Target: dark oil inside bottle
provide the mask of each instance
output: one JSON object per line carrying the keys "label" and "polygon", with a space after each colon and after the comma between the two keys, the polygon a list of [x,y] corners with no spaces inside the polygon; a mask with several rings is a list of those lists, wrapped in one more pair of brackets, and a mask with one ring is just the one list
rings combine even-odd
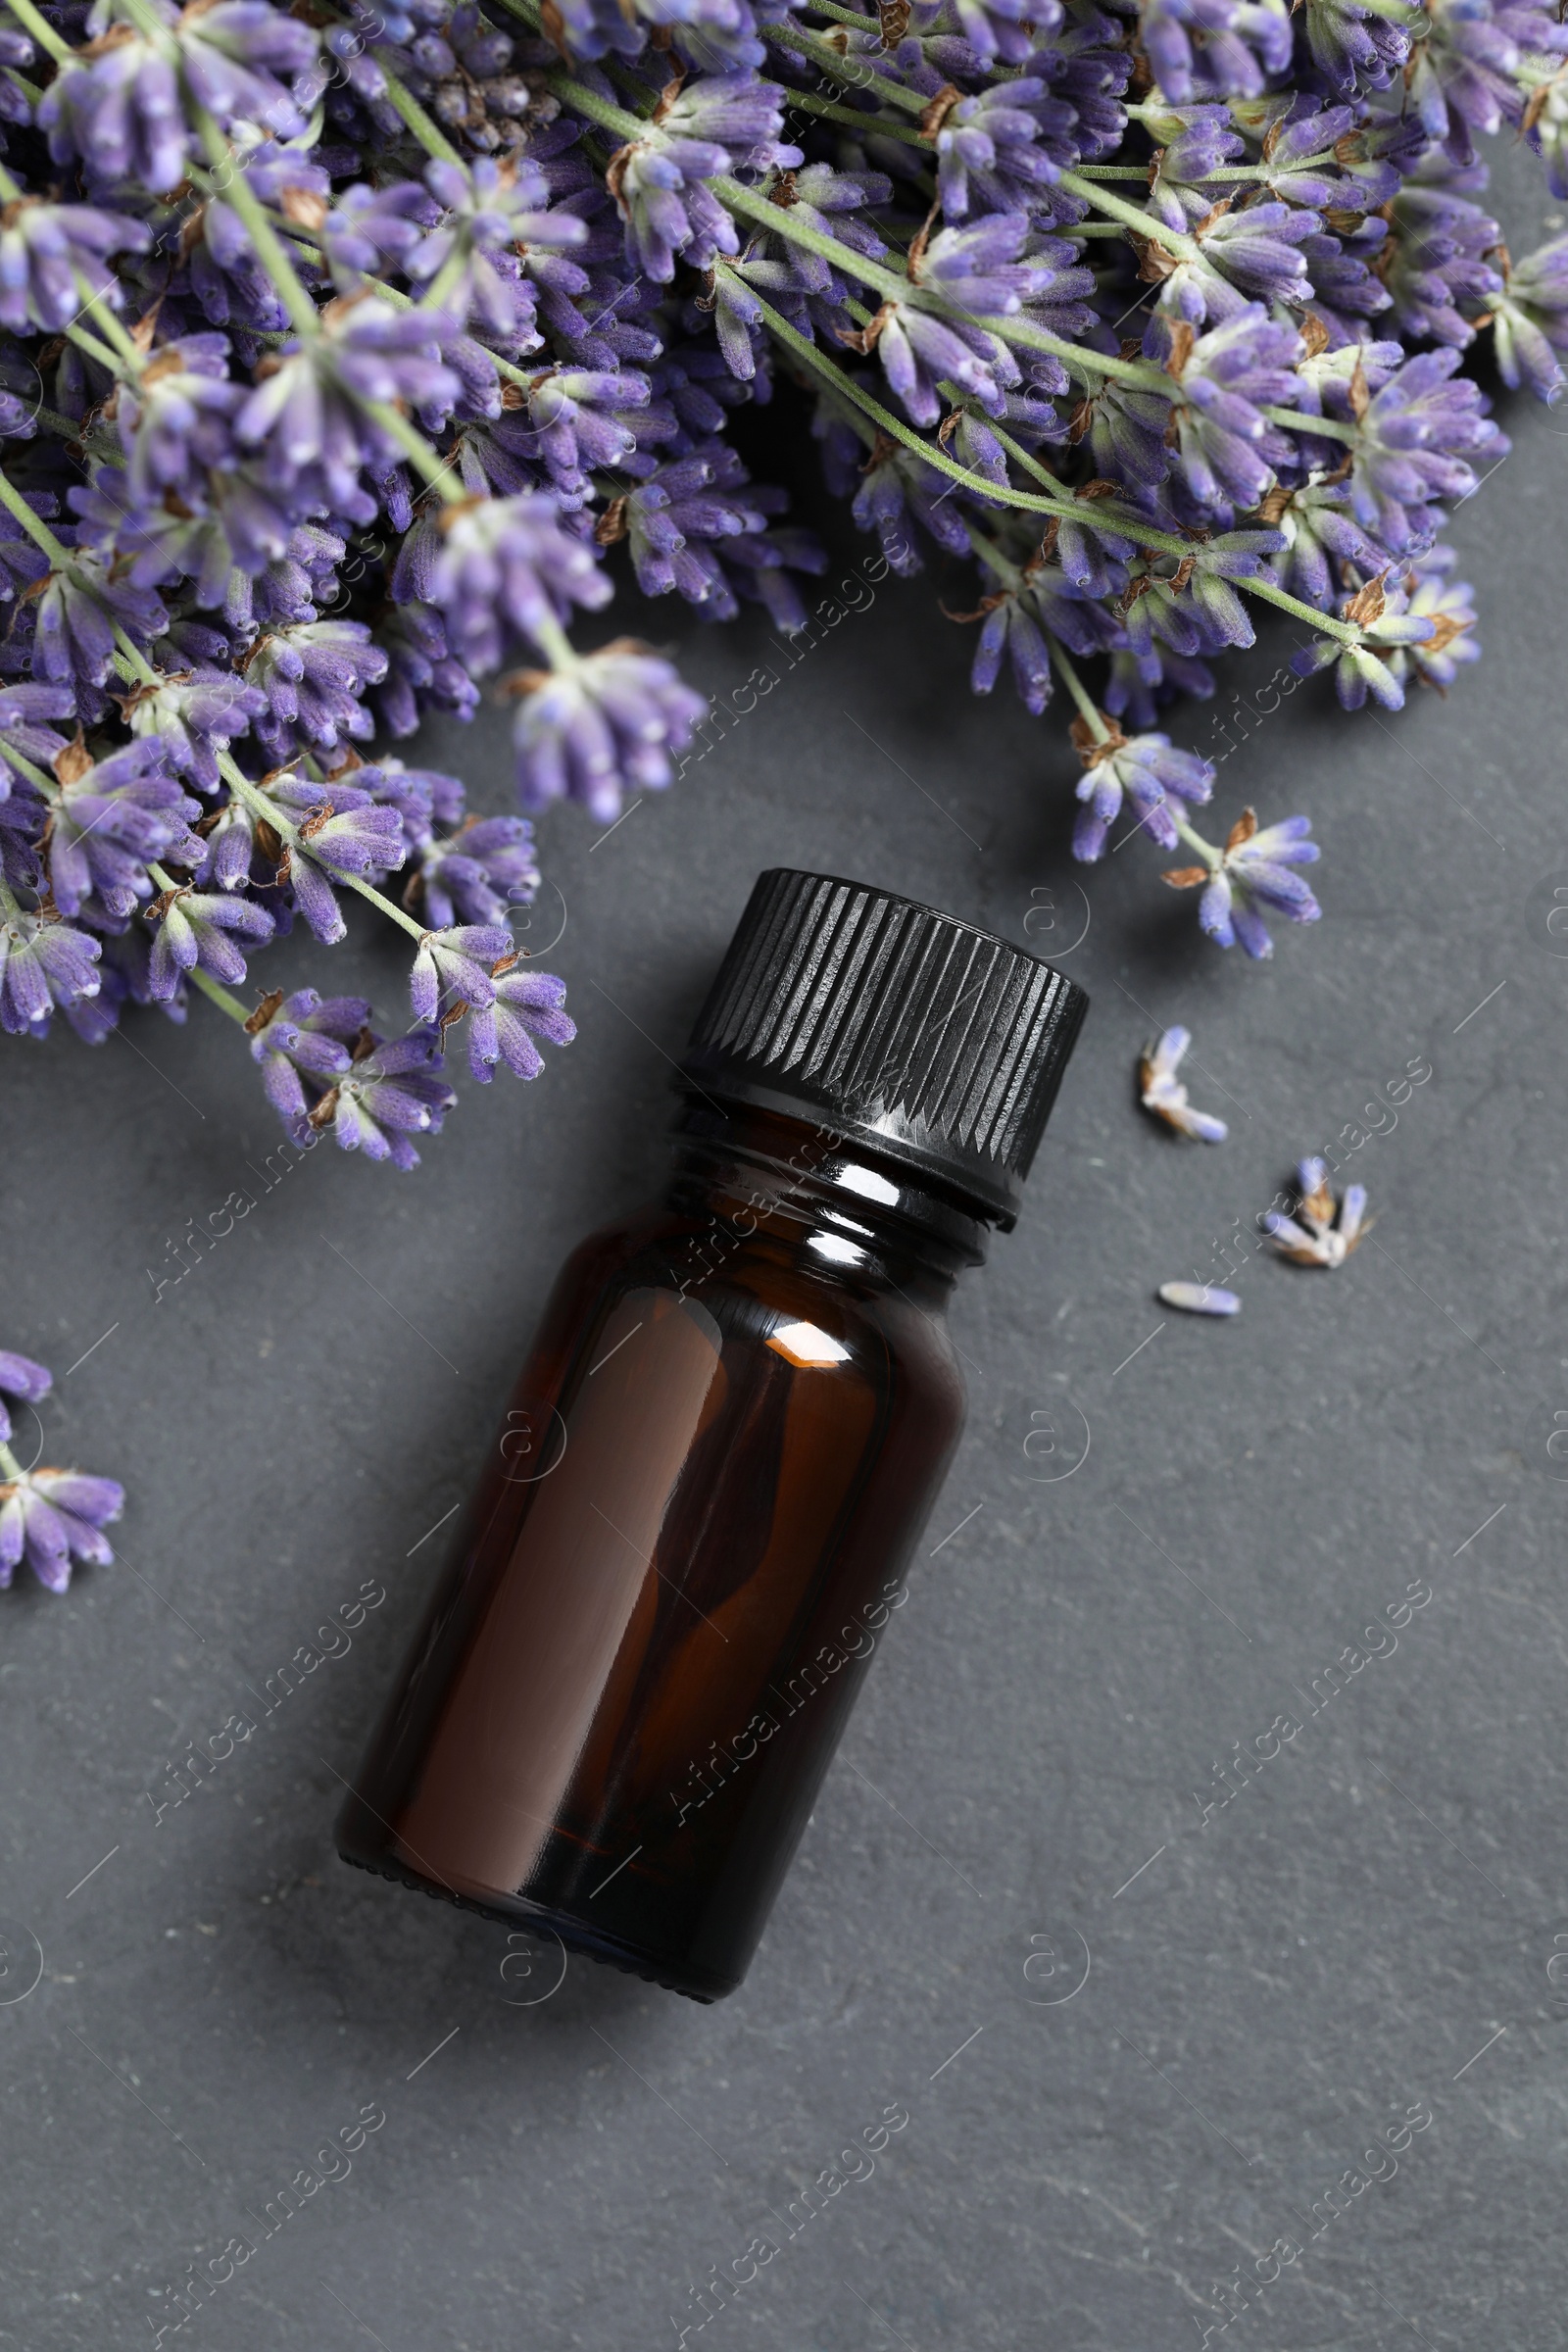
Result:
{"label": "dark oil inside bottle", "polygon": [[704,2000],[726,1994],[744,1975],[870,1657],[906,1595],[904,1571],[961,1429],[964,1396],[943,1319],[956,1274],[982,1257],[986,1228],[935,1183],[808,1121],[693,1099],[681,1114],[676,1175],[665,1201],[587,1240],[564,1266],[441,1583],[337,1831],[344,1857],[523,1926],[549,1926],[568,1944]]}

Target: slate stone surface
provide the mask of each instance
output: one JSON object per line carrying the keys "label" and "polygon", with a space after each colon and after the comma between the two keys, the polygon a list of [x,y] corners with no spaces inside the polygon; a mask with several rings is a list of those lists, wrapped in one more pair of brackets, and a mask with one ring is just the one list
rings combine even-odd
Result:
{"label": "slate stone surface", "polygon": [[[38,2352],[143,2347],[178,2316],[166,2291],[237,2239],[253,2251],[171,2342],[228,2352],[483,2352],[714,2346],[1181,2348],[1220,2337],[1248,2348],[1543,2347],[1562,2342],[1568,1940],[1560,1730],[1568,1672],[1563,1032],[1568,948],[1546,920],[1567,876],[1559,577],[1568,426],[1514,402],[1515,457],[1457,514],[1453,533],[1484,595],[1487,659],[1450,699],[1350,722],[1315,688],[1280,702],[1220,767],[1219,808],[1314,816],[1325,920],[1257,968],[1208,948],[1138,841],[1081,884],[1065,854],[1074,767],[1055,727],[963,691],[968,643],[914,587],[846,618],[664,799],[600,841],[578,811],[551,817],[535,940],[568,980],[582,1037],[532,1089],[474,1090],[411,1179],[324,1151],[285,1175],[253,1068],[202,1004],[183,1035],[147,1015],[93,1056],[68,1037],[4,1054],[5,1338],[57,1367],[45,1450],[125,1478],[124,1565],[82,1573],[63,1602],[22,1583],[4,1602],[1,2052],[7,2131],[0,2343]],[[757,869],[776,861],[864,875],[1061,953],[1095,1004],[1018,1226],[956,1298],[973,1418],[919,1564],[748,1984],[707,2010],[576,1961],[555,1991],[493,1926],[341,1868],[328,1828],[556,1262],[572,1238],[660,1183],[667,1068]],[[1348,1161],[1378,1219],[1354,1262],[1331,1277],[1248,1259],[1234,1325],[1180,1319],[1152,1299],[1266,1205],[1298,1153],[1377,1122]],[[222,1728],[368,1579],[387,1596],[185,1803],[155,1815],[172,1762]],[[1177,1147],[1134,1108],[1133,1060],[1158,1024],[1195,1029],[1194,1094],[1232,1121],[1223,1151]],[[402,956],[360,924],[342,952],[293,942],[263,968],[400,1001]],[[755,623],[683,641],[689,674],[726,695],[776,655]],[[504,715],[428,743],[505,806]],[[807,2220],[795,2199],[891,2108],[908,2121]],[[289,2219],[278,2195],[364,2110],[385,2121]],[[177,1286],[173,1245],[237,1192],[257,1203]],[[1284,630],[1225,679],[1267,705]],[[1432,1071],[1394,1113],[1364,1108],[1413,1064]],[[1186,710],[1182,740],[1214,748],[1210,712]],[[1543,211],[1527,167],[1510,176],[1521,215]]]}

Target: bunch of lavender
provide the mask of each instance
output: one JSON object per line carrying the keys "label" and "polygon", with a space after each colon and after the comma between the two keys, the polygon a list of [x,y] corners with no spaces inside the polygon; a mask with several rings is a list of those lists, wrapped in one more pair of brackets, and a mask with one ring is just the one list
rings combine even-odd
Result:
{"label": "bunch of lavender", "polygon": [[[1216,842],[1194,823],[1214,773],[1154,724],[1175,694],[1210,694],[1216,656],[1250,643],[1257,602],[1311,625],[1301,669],[1333,668],[1342,702],[1397,708],[1412,680],[1444,687],[1476,652],[1471,604],[1438,530],[1506,445],[1460,355],[1489,324],[1504,377],[1553,396],[1568,336],[1568,238],[1514,266],[1483,209],[1474,134],[1515,126],[1568,190],[1568,30],[1518,0],[884,0],[874,17],[831,0],[0,0],[0,1023],[37,1035],[55,1014],[101,1040],[130,999],[182,1017],[193,986],[243,1027],[280,1117],[407,1167],[450,1106],[445,1032],[461,1018],[473,1073],[537,1071],[539,1044],[570,1037],[560,984],[518,956],[508,916],[538,885],[526,816],[466,816],[458,781],[368,751],[434,710],[468,716],[486,675],[513,699],[523,808],[569,797],[612,821],[625,792],[662,788],[706,709],[655,651],[621,638],[581,651],[567,628],[610,599],[609,559],[716,619],[754,600],[786,631],[805,624],[800,579],[824,562],[725,439],[732,413],[787,374],[810,389],[826,473],[901,573],[932,550],[976,565],[974,687],[990,692],[1005,660],[1031,711],[1064,688],[1083,763],[1076,855],[1097,859],[1122,822],[1191,861],[1167,870],[1217,943],[1268,955],[1270,919],[1314,920],[1307,820],[1242,817]],[[415,942],[411,1025],[378,1034],[364,1004],[308,991],[242,1000],[249,955],[298,918],[324,944],[343,935],[345,893],[368,902]]]}

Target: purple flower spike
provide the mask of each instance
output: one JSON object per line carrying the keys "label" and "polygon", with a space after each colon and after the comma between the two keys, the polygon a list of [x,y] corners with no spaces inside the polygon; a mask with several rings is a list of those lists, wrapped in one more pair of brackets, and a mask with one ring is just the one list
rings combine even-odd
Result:
{"label": "purple flower spike", "polygon": [[101,1529],[121,1515],[124,1500],[123,1489],[115,1481],[61,1469],[43,1468],[0,1484],[0,1590],[11,1588],[16,1568],[24,1559],[46,1589],[61,1594],[69,1588],[73,1559],[108,1565],[114,1553]]}
{"label": "purple flower spike", "polygon": [[1042,714],[1053,693],[1053,675],[1047,643],[1036,621],[1017,598],[1004,592],[986,600],[976,616],[983,619],[971,669],[971,689],[977,694],[989,694],[995,686],[1004,654],[1009,658],[1016,688],[1027,710],[1034,715]]}
{"label": "purple flower spike", "polygon": [[504,647],[503,622],[537,644],[564,620],[573,603],[589,610],[602,606],[613,592],[588,547],[564,531],[555,503],[543,494],[478,502],[451,510],[443,518],[443,535],[431,568],[427,598],[443,612],[454,651],[473,668],[484,672],[499,665]]}
{"label": "purple flower spike", "polygon": [[1052,106],[1044,80],[1024,76],[956,100],[944,117],[936,138],[940,189],[945,220],[956,222],[966,219],[976,197],[984,210],[1006,213],[1027,205],[1058,178],[1058,166],[1042,145],[1042,106]]}
{"label": "purple flower spike", "polygon": [[425,910],[439,927],[445,928],[457,922],[491,924],[502,922],[510,906],[530,903],[539,883],[531,823],[519,817],[467,818],[455,834],[429,843],[420,859],[420,883]]}
{"label": "purple flower spike", "polygon": [[1171,807],[1184,815],[1187,808],[1209,800],[1214,778],[1213,766],[1198,755],[1177,749],[1162,732],[1124,737],[1112,722],[1103,736],[1097,738],[1084,719],[1074,720],[1072,736],[1086,769],[1077,791],[1084,806],[1074,831],[1073,856],[1082,861],[1094,861],[1102,856],[1109,830],[1121,810],[1125,795],[1144,830],[1164,850],[1175,849],[1179,837]]}
{"label": "purple flower spike", "polygon": [[299,741],[325,752],[371,735],[374,723],[364,700],[366,689],[385,676],[388,657],[372,641],[368,624],[353,620],[316,619],[265,634],[244,659],[247,681],[262,691],[266,708],[253,718],[254,729],[269,754],[280,763],[295,754]]}
{"label": "purple flower spike", "polygon": [[1525,381],[1540,398],[1555,404],[1565,378],[1559,355],[1568,350],[1568,237],[1558,237],[1506,270],[1504,288],[1493,303],[1494,347],[1499,373],[1512,390]]}
{"label": "purple flower spike", "polygon": [[885,302],[868,327],[855,334],[840,328],[841,338],[855,349],[876,348],[890,385],[914,424],[935,426],[946,404],[939,386],[947,380],[977,401],[991,416],[1003,416],[1006,388],[1018,380],[1016,364],[1004,345],[982,329],[948,320],[907,302]]}
{"label": "purple flower spike", "polygon": [[323,1000],[311,988],[285,996],[280,990],[270,993],[247,1024],[253,1057],[261,1064],[267,1097],[293,1133],[305,1119],[310,1107],[301,1073],[322,1089],[336,1082],[351,1066],[350,1045],[369,1022],[369,1003],[356,999]]}
{"label": "purple flower spike", "polygon": [[1294,368],[1301,351],[1300,338],[1292,324],[1272,322],[1261,304],[1247,305],[1200,337],[1185,321],[1156,320],[1145,341],[1152,357],[1157,356],[1180,389],[1175,415],[1180,468],[1185,484],[1201,507],[1216,512],[1256,507],[1268,489],[1275,468],[1294,458],[1288,438],[1269,425],[1262,412],[1267,404],[1289,405],[1297,388]]}
{"label": "purple flower spike", "polygon": [[86,291],[117,309],[124,307],[122,286],[106,262],[116,252],[145,252],[152,239],[142,223],[119,214],[78,205],[49,205],[31,197],[7,206],[0,221],[0,322],[19,332],[31,328],[49,332],[61,332],[80,316]]}
{"label": "purple flower spike", "polygon": [[1352,506],[1359,520],[1395,553],[1403,553],[1429,536],[1419,511],[1435,499],[1467,497],[1478,481],[1467,459],[1481,452],[1495,460],[1506,456],[1510,444],[1486,413],[1486,396],[1470,378],[1455,376],[1460,354],[1448,347],[1421,353],[1398,368],[1365,405],[1350,481]]}
{"label": "purple flower spike", "polygon": [[17,1401],[35,1405],[52,1388],[52,1375],[48,1368],[15,1351],[0,1348],[0,1443],[8,1442],[12,1435],[12,1427],[3,1398],[8,1396]]}
{"label": "purple flower spike", "polygon": [[803,162],[801,150],[781,143],[783,91],[750,74],[711,76],[687,84],[671,99],[667,87],[648,130],[611,158],[606,180],[625,221],[627,250],[637,268],[658,283],[668,283],[677,257],[698,270],[710,270],[719,255],[734,256],[739,250],[738,234],[729,215],[703,183],[738,168],[756,172]]}
{"label": "purple flower spike", "polygon": [[438,299],[450,315],[499,338],[510,339],[531,327],[533,297],[524,293],[519,315],[520,281],[498,270],[495,259],[518,244],[564,252],[587,242],[588,226],[572,212],[547,210],[550,192],[546,177],[524,158],[496,162],[486,157],[468,167],[438,161],[426,167],[425,182],[444,210],[439,224],[424,236],[404,265],[416,286],[430,288],[439,279]]}
{"label": "purple flower spike", "polygon": [[57,164],[79,159],[97,185],[134,183],[165,196],[181,180],[188,156],[201,148],[181,101],[181,73],[196,103],[212,111],[225,130],[238,120],[281,139],[300,138],[308,121],[283,78],[306,74],[315,65],[319,38],[307,24],[261,0],[218,0],[218,5],[177,11],[171,0],[147,0],[168,30],[162,38],[152,37],[108,5],[93,10],[93,47],[66,65],[39,104],[38,117]]}
{"label": "purple flower spike", "polygon": [[220,782],[218,755],[245,733],[268,707],[265,691],[230,672],[214,669],[197,669],[164,677],[158,685],[142,688],[126,700],[126,716],[134,736],[158,742],[173,772],[203,794],[217,792]]}
{"label": "purple flower spike", "polygon": [[623,791],[662,789],[671,781],[669,752],[684,749],[707,710],[705,700],[681,681],[671,665],[632,640],[617,640],[559,672],[521,674],[523,694],[514,729],[520,792],[525,806],[536,808],[564,796],[582,801],[602,823],[612,822],[620,812]]}
{"label": "purple flower spike", "polygon": [[470,1071],[476,1080],[487,1084],[497,1063],[502,1061],[519,1079],[532,1080],[544,1066],[536,1040],[564,1046],[575,1037],[575,1025],[563,1009],[566,985],[551,974],[526,969],[517,957],[511,957],[495,974],[491,1004],[475,1011],[470,1020],[468,1046]]}
{"label": "purple flower spike", "polygon": [[324,331],[281,355],[274,369],[249,393],[235,419],[236,438],[259,452],[269,485],[297,508],[311,505],[367,525],[375,519],[376,504],[360,479],[365,468],[389,471],[403,457],[402,444],[375,414],[376,409],[404,404],[432,425],[448,416],[461,391],[460,378],[440,359],[442,319],[418,311],[399,312],[383,300],[351,296],[332,302],[320,316]]}
{"label": "purple flower spike", "polygon": [[[1383,656],[1391,649],[1415,648],[1439,635],[1439,622],[1431,612],[1412,610],[1405,577],[1391,577],[1387,566],[1373,579],[1357,587],[1341,608],[1345,618],[1359,625],[1360,642],[1347,645],[1342,639],[1319,638],[1293,655],[1292,667],[1302,677],[1333,665],[1339,701],[1347,710],[1363,707],[1369,695],[1386,709],[1396,710],[1403,705],[1406,663]],[[1455,633],[1447,627],[1442,633],[1446,641]]]}
{"label": "purple flower spike", "polygon": [[99,940],[69,925],[19,911],[0,922],[0,1028],[12,1034],[45,1035],[52,1009],[96,997],[101,985],[97,965],[101,951]]}
{"label": "purple flower spike", "polygon": [[354,1049],[350,1071],[322,1097],[310,1114],[310,1125],[318,1131],[330,1131],[341,1149],[363,1151],[369,1159],[388,1160],[406,1172],[417,1164],[419,1156],[411,1139],[415,1134],[439,1132],[445,1114],[457,1102],[453,1089],[438,1074],[444,1066],[438,1032],[421,1026],[396,1041],[379,1040],[366,1027]]}
{"label": "purple flower spike", "polygon": [[410,992],[416,1016],[430,1024],[437,1020],[443,997],[450,993],[472,1006],[483,1006],[491,1001],[490,965],[514,953],[511,932],[498,925],[462,925],[423,934],[411,971]]}
{"label": "purple flower spike", "polygon": [[209,895],[187,887],[165,893],[148,911],[157,923],[149,968],[149,993],[155,1003],[172,1000],[185,973],[199,968],[231,985],[245,981],[246,964],[236,941],[259,945],[273,936],[273,919],[263,906],[233,895]]}
{"label": "purple flower spike", "polygon": [[115,654],[114,628],[117,622],[143,648],[168,628],[169,613],[157,595],[116,575],[95,552],[79,549],[62,569],[51,571],[38,602],[33,658],[34,672],[51,683],[72,683],[75,688],[78,713],[90,724],[103,715],[104,700],[101,691]]}
{"label": "purple flower spike", "polygon": [[1470,583],[1449,578],[1458,561],[1456,550],[1438,544],[1413,562],[1403,579],[1410,617],[1431,622],[1431,635],[1391,652],[1388,666],[1401,682],[1408,675],[1444,691],[1455,681],[1459,666],[1479,660],[1482,648],[1473,633],[1477,618]]}
{"label": "purple flower spike", "polygon": [[1316,921],[1322,912],[1314,897],[1295,868],[1319,858],[1319,847],[1309,840],[1310,819],[1298,815],[1259,831],[1255,813],[1249,808],[1232,828],[1217,866],[1180,869],[1164,877],[1177,888],[1204,884],[1200,909],[1200,926],[1223,948],[1240,942],[1248,956],[1259,959],[1272,956],[1273,945],[1259,909],[1295,922]]}
{"label": "purple flower spike", "polygon": [[204,504],[207,474],[230,468],[234,462],[231,422],[245,399],[244,388],[227,379],[228,345],[225,337],[215,333],[189,336],[162,347],[139,376],[129,376],[119,395],[118,422],[127,454],[126,492],[132,505],[155,505],[171,490],[196,505]]}
{"label": "purple flower spike", "polygon": [[167,857],[185,864],[200,855],[188,825],[201,812],[169,771],[164,744],[142,738],[94,762],[80,741],[66,748],[55,764],[61,790],[49,846],[49,875],[56,903],[63,914],[74,917],[93,893],[111,915],[123,918],[153,892],[147,862]]}

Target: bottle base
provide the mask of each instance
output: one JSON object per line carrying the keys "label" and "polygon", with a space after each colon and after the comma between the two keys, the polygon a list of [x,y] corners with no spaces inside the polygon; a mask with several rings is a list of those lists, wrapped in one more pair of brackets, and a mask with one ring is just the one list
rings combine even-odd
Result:
{"label": "bottle base", "polygon": [[370,1861],[339,1845],[338,1856],[345,1863],[515,1930],[541,1929],[554,1934],[566,1949],[707,2006],[736,1990],[740,1979],[722,1980],[670,1973],[669,1968],[616,1939],[592,1930],[565,1914],[520,1897],[487,1901],[436,1884],[411,1869],[382,1860]]}

